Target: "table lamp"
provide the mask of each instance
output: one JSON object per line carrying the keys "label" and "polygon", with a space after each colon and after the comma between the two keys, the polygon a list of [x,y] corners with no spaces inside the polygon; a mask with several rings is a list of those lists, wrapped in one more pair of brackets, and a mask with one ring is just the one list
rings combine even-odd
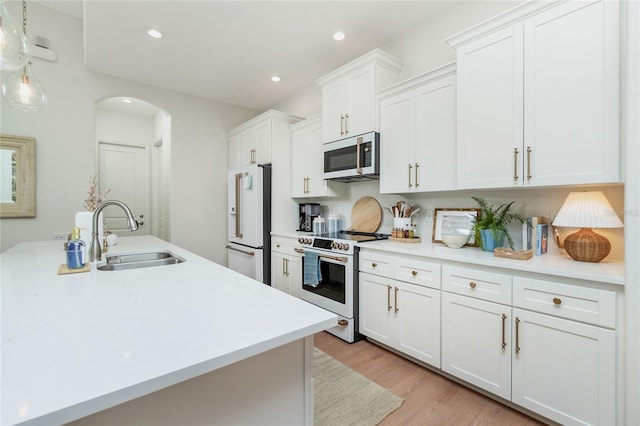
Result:
{"label": "table lamp", "polygon": [[580,230],[567,236],[564,241],[564,249],[575,261],[592,262],[599,262],[607,256],[611,249],[611,245],[607,238],[594,232],[591,228],[621,228],[623,224],[604,195],[601,191],[586,191],[584,192],[573,192],[569,194],[553,222],[554,226],[582,228]]}

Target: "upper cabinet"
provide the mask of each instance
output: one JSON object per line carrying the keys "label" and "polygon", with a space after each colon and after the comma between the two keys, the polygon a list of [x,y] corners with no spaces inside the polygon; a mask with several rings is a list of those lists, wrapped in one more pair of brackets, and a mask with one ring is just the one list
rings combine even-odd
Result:
{"label": "upper cabinet", "polygon": [[574,1],[558,3],[528,2],[447,40],[457,51],[458,96],[457,155],[457,186],[462,189],[607,183],[620,181],[618,119],[619,76],[619,2],[595,1]]}
{"label": "upper cabinet", "polygon": [[291,156],[291,198],[325,197],[338,195],[335,190],[344,184],[326,181],[323,177],[322,116],[318,115],[295,124],[291,126],[292,137]]}
{"label": "upper cabinet", "polygon": [[270,110],[235,128],[229,132],[229,168],[235,168],[251,164],[256,164],[272,163],[272,151],[283,143],[282,150],[289,150],[290,133],[289,128],[290,124],[300,121],[301,118],[277,111]]}
{"label": "upper cabinet", "polygon": [[399,61],[381,50],[375,49],[350,63],[317,80],[318,84],[322,87],[322,133],[324,142],[329,142],[372,131],[378,131],[376,94],[378,90],[395,83],[402,66]]}
{"label": "upper cabinet", "polygon": [[403,193],[448,190],[455,189],[455,163],[456,89],[455,64],[452,63],[418,76],[379,92],[380,104],[380,148],[381,154],[380,193]]}

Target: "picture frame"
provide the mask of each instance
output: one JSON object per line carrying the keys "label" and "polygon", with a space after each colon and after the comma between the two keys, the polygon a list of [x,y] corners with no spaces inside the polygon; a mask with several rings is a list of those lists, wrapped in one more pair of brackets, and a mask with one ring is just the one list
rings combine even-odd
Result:
{"label": "picture frame", "polygon": [[[478,218],[480,209],[474,208],[436,208],[434,212],[434,217],[432,237],[432,242],[437,243],[443,243],[442,234],[460,234],[469,235],[474,221]],[[477,244],[472,234],[465,246],[475,247]]]}
{"label": "picture frame", "polygon": [[35,138],[27,137],[6,135],[2,134],[0,138],[0,218],[29,218],[36,217],[36,202],[35,149],[36,142]]}

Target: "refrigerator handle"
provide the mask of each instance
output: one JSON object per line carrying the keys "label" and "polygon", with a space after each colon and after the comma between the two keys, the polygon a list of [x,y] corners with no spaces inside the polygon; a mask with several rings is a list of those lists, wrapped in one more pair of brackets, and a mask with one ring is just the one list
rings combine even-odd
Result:
{"label": "refrigerator handle", "polygon": [[229,245],[227,245],[226,248],[231,250],[239,252],[245,254],[249,256],[254,256],[256,252],[252,251],[247,251],[236,248]]}
{"label": "refrigerator handle", "polygon": [[242,239],[242,234],[240,228],[241,205],[240,201],[241,191],[241,187],[242,173],[237,173],[235,176],[235,213],[236,211],[235,218],[235,236]]}

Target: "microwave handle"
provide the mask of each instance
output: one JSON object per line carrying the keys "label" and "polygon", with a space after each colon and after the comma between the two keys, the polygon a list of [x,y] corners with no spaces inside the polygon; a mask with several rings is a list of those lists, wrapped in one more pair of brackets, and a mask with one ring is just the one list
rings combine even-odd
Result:
{"label": "microwave handle", "polygon": [[356,172],[361,175],[363,173],[361,165],[360,152],[360,148],[363,141],[363,137],[357,137],[356,142]]}

